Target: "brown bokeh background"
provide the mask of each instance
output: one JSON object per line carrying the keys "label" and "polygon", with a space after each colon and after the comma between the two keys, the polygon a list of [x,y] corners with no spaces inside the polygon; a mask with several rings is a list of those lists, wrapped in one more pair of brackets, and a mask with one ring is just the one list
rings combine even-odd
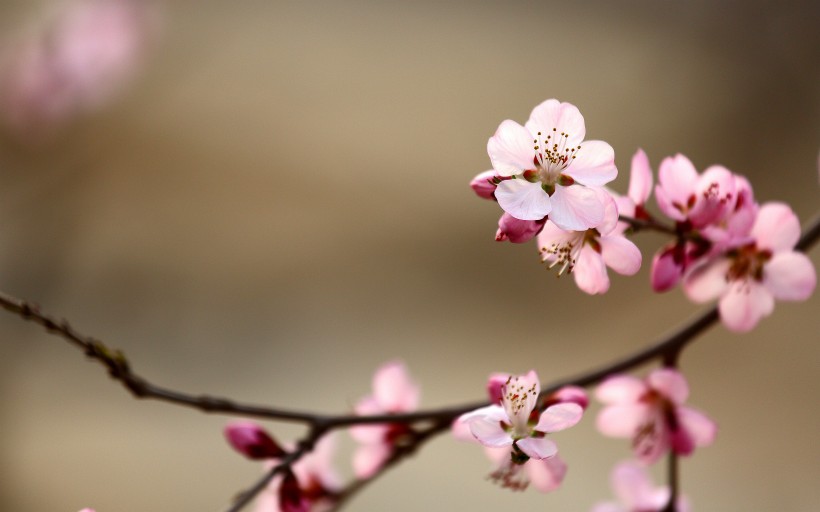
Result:
{"label": "brown bokeh background", "polygon": [[[376,2],[187,1],[166,4],[162,36],[143,72],[116,104],[78,121],[48,143],[23,144],[7,134],[0,145],[0,287],[71,320],[75,327],[124,350],[139,373],[163,386],[285,406],[343,413],[369,389],[371,372],[382,362],[400,357],[422,384],[424,407],[481,399],[488,372],[537,370],[546,381],[583,370],[648,343],[699,310],[677,291],[656,297],[648,288],[647,264],[663,237],[640,235],[646,265],[634,279],[616,277],[607,296],[590,297],[540,267],[534,247],[494,243],[498,206],[475,198],[466,183],[489,166],[485,142],[505,117],[524,122],[532,107],[549,96],[572,102],[585,114],[588,136],[612,143],[621,174],[614,188],[625,191],[631,154],[642,146],[656,169],[661,158],[682,151],[701,169],[717,162],[750,177],[759,201],[786,200],[804,221],[817,210],[820,133],[820,9],[816,2]],[[220,435],[227,418],[134,399],[71,346],[5,313],[0,319],[0,509],[17,512],[70,511],[93,505],[99,512],[219,510],[261,470],[230,451]],[[697,511],[812,511],[820,504],[820,445],[817,441],[820,346],[817,294],[804,304],[777,304],[775,314],[746,336],[715,327],[684,354],[682,364],[692,386],[691,403],[714,417],[720,425],[719,441],[682,463],[682,485]],[[627,444],[594,434],[594,406],[579,428],[554,436],[571,468],[564,486],[555,494],[512,494],[483,480],[490,467],[479,449],[441,436],[352,502],[351,510],[587,510],[594,502],[612,497],[607,478],[613,463],[628,456]],[[7,0],[0,5],[0,28],[6,35],[36,15],[39,3]],[[268,425],[284,441],[301,433],[295,426]],[[348,475],[350,443],[343,434],[339,465]]]}

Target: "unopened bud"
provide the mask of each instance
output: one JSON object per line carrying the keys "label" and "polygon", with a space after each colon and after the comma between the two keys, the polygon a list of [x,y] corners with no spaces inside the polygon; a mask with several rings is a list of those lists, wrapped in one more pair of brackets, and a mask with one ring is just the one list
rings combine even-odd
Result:
{"label": "unopened bud", "polygon": [[503,393],[503,389],[509,379],[510,375],[503,373],[494,373],[490,375],[487,384],[487,390],[491,404],[501,404]]}
{"label": "unopened bud", "polygon": [[226,439],[235,450],[247,457],[253,460],[276,458],[282,457],[286,453],[266,431],[260,426],[252,422],[246,421],[239,421],[231,423],[225,427],[224,432]]}
{"label": "unopened bud", "polygon": [[589,403],[588,395],[583,388],[576,386],[564,386],[547,397],[544,407],[548,407],[560,403],[574,403],[578,405],[583,409],[586,409]]}
{"label": "unopened bud", "polygon": [[310,508],[310,502],[305,496],[294,473],[289,468],[286,472],[279,490],[279,503],[281,512],[309,512]]}
{"label": "unopened bud", "polygon": [[532,221],[528,220],[520,220],[505,212],[499,219],[499,227],[496,234],[496,241],[504,241],[508,240],[513,243],[523,243],[527,242],[533,238],[544,228],[545,220]]}
{"label": "unopened bud", "polygon": [[498,176],[494,170],[489,170],[479,174],[470,182],[470,186],[479,197],[486,199],[495,199],[494,193],[498,182]]}

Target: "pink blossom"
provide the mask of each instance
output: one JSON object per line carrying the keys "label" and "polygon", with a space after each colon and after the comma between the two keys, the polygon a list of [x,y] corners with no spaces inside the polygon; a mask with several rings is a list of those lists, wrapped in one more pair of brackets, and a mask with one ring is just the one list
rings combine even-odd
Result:
{"label": "pink blossom", "polygon": [[576,283],[581,290],[590,294],[602,294],[608,290],[610,283],[606,268],[609,267],[620,274],[633,276],[640,268],[642,256],[637,246],[625,237],[622,230],[615,229],[618,222],[618,211],[614,199],[605,191],[600,189],[595,192],[605,206],[605,214],[602,222],[598,227],[582,231],[564,231],[549,220],[537,238],[537,242],[542,259],[551,268],[560,265],[559,276],[566,270],[573,274]]}
{"label": "pink blossom", "polygon": [[688,223],[696,229],[721,221],[732,209],[736,200],[734,175],[722,166],[711,166],[700,176],[690,160],[679,153],[674,157],[668,157],[661,162],[659,170],[659,182],[654,189],[659,208],[668,216],[679,223]]}
{"label": "pink blossom", "polygon": [[[540,385],[535,370],[523,376],[508,376],[502,387],[501,403],[484,407],[461,416],[456,422],[468,426],[474,438],[485,447],[495,449],[487,453],[496,463],[496,468],[491,475],[491,479],[503,486],[518,490],[523,489],[530,480],[539,482],[535,485],[546,492],[559,485],[565,471],[565,465],[559,461],[548,463],[542,462],[557,455],[557,447],[554,442],[546,438],[546,434],[561,431],[574,425],[582,418],[583,408],[575,402],[562,402],[551,405],[539,413],[536,407],[540,391]],[[492,396],[495,386],[492,377],[489,387]]]}
{"label": "pink blossom", "polygon": [[[354,411],[360,415],[394,414],[414,411],[418,406],[420,391],[418,385],[412,380],[403,363],[391,362],[380,367],[374,376],[372,385],[373,393],[359,401]],[[359,444],[354,454],[353,461],[354,472],[358,478],[368,478],[374,475],[392,453],[394,444],[409,433],[409,426],[402,424],[378,424],[374,425],[357,425],[350,428],[350,434]]]}
{"label": "pink blossom", "polygon": [[746,238],[736,238],[734,246],[721,255],[694,268],[685,276],[684,289],[690,299],[697,302],[705,302],[719,298],[719,309],[721,320],[728,329],[738,332],[748,331],[755,327],[760,319],[772,313],[775,300],[796,301],[806,300],[812,293],[816,285],[815,269],[807,256],[792,250],[800,236],[799,221],[789,206],[782,203],[767,203],[761,207]]}
{"label": "pink blossom", "polygon": [[151,9],[143,2],[132,0],[82,0],[69,4],[55,16],[52,22],[27,40],[7,45],[4,63],[0,68],[0,112],[4,114],[6,124],[24,134],[37,132],[63,123],[80,112],[94,109],[106,102],[132,77],[142,58],[151,27]]}
{"label": "pink blossom", "polygon": [[[614,492],[618,499],[618,503],[614,502],[603,502],[595,505],[590,512],[660,512],[664,510],[669,501],[671,493],[667,486],[655,487],[647,473],[646,468],[633,461],[624,461],[615,466],[611,475],[611,484]],[[689,512],[688,500],[682,496],[677,499],[676,512]]]}
{"label": "pink blossom", "polygon": [[[275,477],[264,491],[257,498],[255,512],[300,512],[328,510],[332,504],[334,494],[341,489],[341,481],[332,464],[335,451],[335,437],[326,434],[315,445],[313,451],[305,455],[294,464],[291,472]],[[265,468],[267,472],[279,462],[275,458],[265,462]]]}
{"label": "pink blossom", "polygon": [[614,163],[614,152],[610,145],[601,141],[584,141],[585,126],[583,117],[574,105],[549,99],[534,108],[525,126],[510,120],[503,121],[493,137],[489,139],[487,148],[492,163],[501,180],[496,184],[495,197],[503,209],[517,219],[537,221],[549,215],[549,219],[564,230],[583,230],[597,226],[603,221],[604,207],[594,189],[607,183],[617,177],[617,169]]}
{"label": "pink blossom", "polygon": [[680,455],[690,455],[697,446],[706,446],[713,442],[716,432],[715,423],[701,412],[683,405],[689,394],[688,384],[682,374],[675,370],[665,368],[652,371],[644,380],[626,375],[619,375],[608,378],[596,389],[596,397],[606,405],[597,416],[597,427],[602,434],[613,437],[631,438],[635,456],[643,463],[653,463],[670,449]]}
{"label": "pink blossom", "polygon": [[[512,444],[498,448],[484,446],[485,453],[493,463],[493,468],[489,476],[490,480],[505,488],[516,490],[523,490],[531,483],[540,492],[550,492],[560,486],[566,473],[567,465],[557,454],[541,459],[524,457],[518,449]],[[547,396],[539,409],[549,408],[557,404],[568,403],[579,406],[581,410],[586,408],[588,401],[586,393],[582,388],[574,386],[566,386]],[[492,403],[502,408],[508,382],[515,377],[505,373],[493,373],[488,380],[487,391]],[[472,412],[462,416],[454,422],[452,429],[454,436],[460,440],[481,442],[472,432],[471,422],[475,417]],[[538,422],[538,412],[533,410],[530,414],[529,422]]]}
{"label": "pink blossom", "polygon": [[235,421],[225,427],[224,432],[226,438],[233,448],[250,459],[256,460],[282,457],[286,453],[268,433],[259,425],[250,421]]}

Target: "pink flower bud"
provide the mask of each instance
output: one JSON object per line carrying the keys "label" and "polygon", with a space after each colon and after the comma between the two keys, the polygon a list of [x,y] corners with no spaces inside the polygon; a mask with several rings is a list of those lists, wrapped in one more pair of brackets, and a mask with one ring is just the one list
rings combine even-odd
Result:
{"label": "pink flower bud", "polygon": [[494,179],[498,177],[496,172],[493,169],[479,174],[471,181],[470,186],[479,197],[486,199],[495,199],[494,194],[497,185]]}
{"label": "pink flower bud", "polygon": [[656,253],[653,259],[650,274],[651,285],[654,291],[659,292],[667,291],[677,285],[681,277],[683,270],[682,264],[676,261],[676,247],[673,245],[665,248]]}
{"label": "pink flower bud", "polygon": [[494,373],[490,375],[487,384],[487,390],[491,404],[500,404],[503,396],[503,387],[509,379],[509,374],[501,373]]}
{"label": "pink flower bud", "polygon": [[262,427],[252,422],[246,421],[231,422],[223,431],[227,440],[235,450],[247,457],[254,460],[276,458],[282,457],[286,452],[275,442]]}
{"label": "pink flower bud", "polygon": [[582,388],[577,386],[565,386],[548,396],[545,407],[559,403],[574,403],[580,406],[585,410],[587,408],[589,401],[586,391]]}
{"label": "pink flower bud", "polygon": [[499,227],[496,234],[496,241],[504,241],[508,240],[513,243],[523,243],[527,242],[536,236],[543,228],[545,223],[544,219],[535,221],[525,220],[520,220],[505,212],[499,219]]}
{"label": "pink flower bud", "polygon": [[292,471],[288,471],[285,475],[279,491],[279,503],[281,512],[309,512],[311,507],[311,503],[305,496],[296,477]]}

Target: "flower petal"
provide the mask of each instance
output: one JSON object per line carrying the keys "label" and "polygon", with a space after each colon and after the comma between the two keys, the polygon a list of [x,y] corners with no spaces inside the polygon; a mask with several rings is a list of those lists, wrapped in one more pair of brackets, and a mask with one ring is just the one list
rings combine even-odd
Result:
{"label": "flower petal", "polygon": [[[671,206],[674,208],[671,203],[677,203],[681,205],[686,205],[691,195],[694,195],[698,180],[698,174],[693,164],[688,158],[681,154],[678,154],[674,157],[667,157],[661,162],[659,170],[659,183],[655,190],[657,195],[658,188],[662,189]],[[659,204],[666,214],[672,216],[663,206]]]}
{"label": "flower petal", "polygon": [[510,179],[500,183],[495,192],[497,201],[502,208],[514,217],[523,220],[541,220],[552,211],[553,207],[550,196],[542,189],[540,183],[531,183],[523,179]]}
{"label": "flower petal", "polygon": [[572,272],[577,286],[583,291],[589,294],[602,294],[608,291],[610,283],[602,256],[592,248],[585,246],[579,252],[578,257]]}
{"label": "flower petal", "polygon": [[570,164],[563,174],[571,177],[579,183],[589,186],[602,186],[616,178],[618,173],[614,160],[614,150],[607,142],[594,140],[582,142],[581,148],[571,160]]}
{"label": "flower petal", "polygon": [[557,445],[552,441],[546,438],[540,438],[528,437],[516,441],[516,444],[520,450],[533,459],[540,460],[554,456],[557,452]]}
{"label": "flower petal", "polygon": [[475,418],[469,422],[471,432],[478,441],[485,446],[494,447],[502,447],[511,445],[514,439],[503,429],[498,421],[491,421],[484,418]]}
{"label": "flower petal", "polygon": [[498,175],[495,170],[488,170],[477,175],[471,180],[470,185],[474,192],[481,198],[494,200],[494,193],[497,185],[492,182],[493,178],[497,177]]}
{"label": "flower petal", "polygon": [[499,126],[495,134],[488,140],[487,149],[493,167],[501,176],[509,176],[523,172],[534,167],[533,159],[535,155],[533,136],[526,128],[511,120],[505,120]]}
{"label": "flower petal", "polygon": [[721,166],[711,166],[700,176],[696,189],[696,202],[688,216],[695,227],[702,227],[722,219],[730,209],[734,207],[735,198],[735,179],[733,174],[727,169]]}
{"label": "flower petal", "polygon": [[360,479],[366,479],[372,477],[381,467],[390,455],[392,449],[391,445],[381,443],[376,444],[364,444],[357,447],[354,453],[352,463],[355,475]]}
{"label": "flower petal", "polygon": [[816,275],[814,267],[811,261],[806,255],[794,252],[784,252],[775,254],[771,260],[763,268],[763,284],[777,300],[798,301],[805,300],[810,297],[816,285]]}
{"label": "flower petal", "polygon": [[648,376],[647,381],[650,387],[659,392],[674,403],[679,404],[685,402],[688,397],[689,393],[688,383],[681,373],[676,370],[668,368],[663,368],[652,371]]}
{"label": "flower petal", "polygon": [[692,269],[684,278],[684,290],[690,300],[700,303],[713,300],[721,296],[727,291],[729,284],[727,277],[731,262],[726,258],[722,258],[714,261],[707,262]]}
{"label": "flower petal", "polygon": [[537,235],[544,227],[545,221],[541,220],[519,220],[505,211],[499,219],[499,226],[495,237],[496,241],[503,241],[508,240],[513,243],[524,243],[529,241]]}
{"label": "flower petal", "polygon": [[746,332],[754,328],[760,319],[772,313],[774,306],[774,300],[771,293],[754,280],[734,281],[727,292],[719,302],[719,310],[721,319],[726,327],[735,332]]}
{"label": "flower petal", "polygon": [[597,399],[605,404],[613,404],[637,402],[649,390],[644,381],[633,376],[629,375],[616,375],[606,379],[596,388],[595,395]]}
{"label": "flower petal", "polygon": [[628,191],[628,196],[634,204],[639,205],[645,204],[651,193],[653,182],[653,177],[647,155],[642,149],[638,149],[632,159],[631,164],[630,179]]}
{"label": "flower petal", "polygon": [[642,255],[639,249],[634,243],[623,236],[619,235],[601,237],[598,241],[601,246],[603,259],[607,266],[608,266],[621,275],[634,275],[640,268],[642,261]]}
{"label": "flower petal", "polygon": [[502,388],[502,404],[507,415],[516,431],[518,433],[527,431],[527,424],[531,413],[535,407],[540,391],[540,383],[536,372],[532,370],[526,374],[521,376],[511,376]]}
{"label": "flower petal", "polygon": [[647,508],[653,505],[656,490],[644,467],[633,461],[626,461],[618,464],[613,471],[611,477],[611,484],[615,494],[628,510],[657,510],[653,507]]}
{"label": "flower petal", "polygon": [[549,407],[541,414],[538,422],[534,429],[540,432],[549,433],[557,432],[571,427],[577,424],[581,419],[583,415],[583,409],[580,405],[570,402],[566,402],[553,405]]}
{"label": "flower petal", "polygon": [[689,435],[694,442],[695,446],[701,447],[711,445],[715,438],[717,431],[717,426],[714,421],[698,410],[683,406],[676,409],[678,420],[682,427]]}
{"label": "flower petal", "polygon": [[[585,121],[578,108],[571,103],[561,102],[555,99],[550,99],[543,102],[534,108],[525,126],[526,126],[533,135],[541,131],[543,136],[550,135],[554,137],[562,132],[568,135],[566,145],[570,147],[575,147],[583,141],[585,136]],[[551,138],[550,143],[556,143]],[[543,138],[538,141],[543,142]]]}
{"label": "flower petal", "polygon": [[633,437],[641,426],[646,423],[650,410],[646,404],[636,403],[634,404],[611,405],[602,409],[596,419],[596,426],[602,434],[610,437],[629,438]]}
{"label": "flower petal", "polygon": [[756,239],[758,248],[771,250],[775,252],[792,250],[800,236],[800,229],[799,220],[790,207],[784,203],[772,202],[763,205],[759,211],[751,232],[752,236]]}
{"label": "flower petal", "polygon": [[552,457],[539,460],[531,460],[525,463],[525,468],[528,474],[531,484],[539,491],[544,493],[554,491],[561,485],[567,470],[567,465],[560,456],[557,454]]}
{"label": "flower petal", "polygon": [[600,201],[604,206],[604,214],[602,222],[596,228],[600,235],[609,235],[618,224],[619,218],[619,208],[615,197],[605,187],[595,188]]}
{"label": "flower petal", "polygon": [[378,369],[373,379],[373,396],[384,412],[394,413],[410,411],[416,409],[418,405],[420,391],[418,386],[411,378],[404,364],[400,362],[392,362],[384,365]]}
{"label": "flower petal", "polygon": [[579,185],[573,185],[566,187],[556,185],[554,194],[550,198],[552,202],[552,208],[549,219],[562,229],[566,230],[583,231],[589,228],[597,227],[604,220],[605,204],[598,195],[597,190]]}
{"label": "flower petal", "polygon": [[665,292],[672,288],[679,282],[683,269],[680,263],[676,259],[676,247],[672,245],[661,249],[654,255],[650,272],[650,279],[652,288],[656,292]]}

